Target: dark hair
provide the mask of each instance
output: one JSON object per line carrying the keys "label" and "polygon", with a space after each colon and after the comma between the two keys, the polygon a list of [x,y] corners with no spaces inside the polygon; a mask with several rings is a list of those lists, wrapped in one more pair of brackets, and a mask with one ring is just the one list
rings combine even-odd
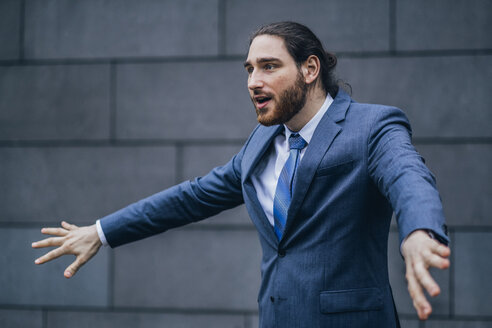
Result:
{"label": "dark hair", "polygon": [[334,98],[338,91],[338,83],[334,76],[334,69],[338,60],[334,54],[325,52],[320,41],[312,31],[308,27],[295,22],[285,21],[268,24],[261,27],[250,36],[249,45],[250,46],[255,37],[262,35],[273,35],[282,38],[289,53],[296,63],[298,67],[307,60],[309,56],[314,55],[318,57],[320,61],[320,79],[323,89]]}

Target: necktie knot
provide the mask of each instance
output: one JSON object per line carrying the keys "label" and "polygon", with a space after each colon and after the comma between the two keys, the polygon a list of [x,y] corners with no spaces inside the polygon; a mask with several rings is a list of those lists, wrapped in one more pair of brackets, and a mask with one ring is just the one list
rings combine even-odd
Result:
{"label": "necktie knot", "polygon": [[298,133],[294,133],[290,135],[289,140],[289,145],[290,149],[296,149],[300,150],[306,147],[307,143]]}

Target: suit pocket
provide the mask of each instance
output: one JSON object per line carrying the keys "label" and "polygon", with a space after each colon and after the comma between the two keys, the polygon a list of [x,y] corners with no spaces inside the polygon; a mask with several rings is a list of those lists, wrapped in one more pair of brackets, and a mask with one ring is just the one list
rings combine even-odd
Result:
{"label": "suit pocket", "polygon": [[320,293],[320,311],[325,314],[347,312],[361,311],[378,310],[382,309],[383,305],[381,289],[377,288],[364,288],[360,289],[343,290],[331,291],[324,291]]}
{"label": "suit pocket", "polygon": [[353,168],[354,164],[354,160],[350,160],[352,161],[347,161],[339,164],[322,167],[318,168],[318,169],[315,175],[317,177],[331,175],[336,175],[345,173],[350,172]]}

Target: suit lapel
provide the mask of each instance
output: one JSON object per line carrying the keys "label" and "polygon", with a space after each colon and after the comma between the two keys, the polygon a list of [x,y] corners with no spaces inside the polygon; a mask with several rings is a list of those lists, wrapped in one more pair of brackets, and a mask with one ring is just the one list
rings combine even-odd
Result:
{"label": "suit lapel", "polygon": [[279,125],[270,127],[266,127],[259,125],[256,131],[253,135],[249,142],[248,147],[248,152],[244,156],[242,162],[242,168],[245,173],[242,177],[243,182],[249,179],[254,169],[267,150],[271,144],[272,140],[284,129],[283,125]]}
{"label": "suit lapel", "polygon": [[330,107],[319,123],[308,146],[301,162],[297,170],[291,203],[289,208],[285,231],[287,232],[292,221],[301,206],[308,189],[314,177],[316,171],[323,157],[328,150],[334,140],[342,129],[338,123],[344,120],[346,113],[351,101],[350,97],[341,89],[338,93]]}
{"label": "suit lapel", "polygon": [[[258,231],[271,246],[275,248],[278,241],[273,229],[269,222],[257,197],[256,191],[251,180],[251,175],[258,163],[270,146],[274,138],[284,129],[283,125],[279,125],[277,126],[269,127],[259,126],[251,138],[247,147],[248,151],[244,154],[242,162],[242,171],[246,173],[242,177],[242,181],[245,193],[244,197],[249,199],[252,203],[252,206],[247,210],[250,211],[250,216]],[[255,215],[251,215],[251,211],[254,211]]]}

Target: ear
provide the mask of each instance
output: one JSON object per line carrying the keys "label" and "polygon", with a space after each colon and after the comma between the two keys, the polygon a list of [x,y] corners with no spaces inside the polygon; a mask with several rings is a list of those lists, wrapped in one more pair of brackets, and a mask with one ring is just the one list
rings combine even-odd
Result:
{"label": "ear", "polygon": [[313,83],[317,78],[319,76],[320,70],[320,61],[318,57],[314,55],[310,55],[304,63],[303,63],[301,68],[303,73],[304,77],[306,83],[309,84]]}

